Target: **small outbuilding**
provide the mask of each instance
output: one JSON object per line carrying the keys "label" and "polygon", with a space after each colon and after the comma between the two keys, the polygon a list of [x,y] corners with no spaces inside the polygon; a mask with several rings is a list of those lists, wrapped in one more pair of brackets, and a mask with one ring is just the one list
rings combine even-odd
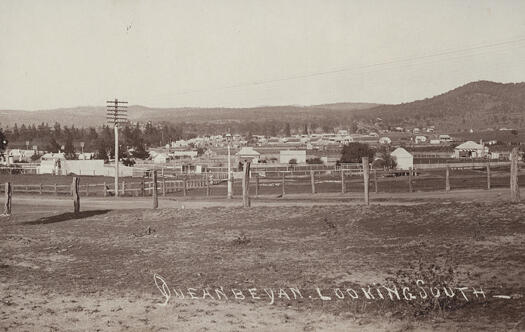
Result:
{"label": "small outbuilding", "polygon": [[164,153],[159,153],[152,157],[152,161],[156,164],[163,164],[168,162],[169,161],[169,157],[168,154]]}
{"label": "small outbuilding", "polygon": [[455,147],[454,152],[454,156],[457,158],[482,158],[489,155],[489,149],[483,145],[472,141],[467,141]]}
{"label": "small outbuilding", "polygon": [[408,170],[413,169],[414,165],[413,164],[413,155],[408,152],[408,151],[401,147],[400,147],[392,151],[390,155],[395,159],[396,163],[396,168],[402,170]]}
{"label": "small outbuilding", "polygon": [[257,164],[260,158],[260,153],[255,150],[251,147],[242,147],[239,152],[235,153],[240,163],[241,162],[247,160],[251,161],[253,164]]}

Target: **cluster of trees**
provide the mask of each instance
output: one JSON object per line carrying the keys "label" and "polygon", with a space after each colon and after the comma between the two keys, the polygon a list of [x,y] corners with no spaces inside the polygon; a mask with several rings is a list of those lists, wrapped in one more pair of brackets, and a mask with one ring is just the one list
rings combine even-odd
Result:
{"label": "cluster of trees", "polygon": [[[380,146],[377,148],[371,148],[367,143],[353,142],[346,145],[342,148],[341,155],[340,163],[361,163],[363,157],[368,157],[370,163],[374,163],[380,167],[395,168],[396,164],[395,160],[391,157],[390,152],[390,146]],[[376,156],[380,162],[376,163],[374,159]]]}
{"label": "cluster of trees", "polygon": [[[106,159],[114,154],[114,130],[109,126],[81,128],[62,126],[57,122],[52,126],[44,122],[37,126],[33,125],[17,124],[5,131],[4,137],[6,142],[10,140],[12,148],[25,148],[37,145],[39,150],[56,153],[62,151],[68,159],[76,159],[76,154],[81,148],[81,141],[84,146],[83,151],[96,152],[96,158]],[[119,154],[121,158],[146,158],[148,155],[146,150],[148,146],[155,146],[164,145],[174,140],[195,137],[190,133],[184,135],[184,125],[172,125],[166,124],[154,125],[150,122],[143,126],[136,124],[135,126],[125,125],[119,129]]]}
{"label": "cluster of trees", "polygon": [[[294,134],[308,134],[320,130],[327,133],[333,133],[335,128],[340,127],[342,122],[337,122],[336,119],[319,121],[291,121],[289,122],[278,118],[273,120],[243,121],[225,121],[185,123],[182,124],[187,131],[200,135],[223,135],[227,133],[238,133],[247,136],[253,135],[276,136],[290,136]],[[349,128],[356,128],[356,123],[348,123]]]}
{"label": "cluster of trees", "polygon": [[[148,157],[147,147],[167,144],[172,141],[182,138],[182,127],[176,127],[165,124],[159,127],[155,126],[148,122],[143,129],[139,124],[132,126],[126,125],[119,130],[119,158],[123,159],[125,164],[132,163],[132,158],[144,159]],[[96,147],[96,158],[108,160],[110,156],[114,156],[115,151],[114,140],[114,130],[107,126],[103,126],[95,141]],[[67,154],[67,149],[64,150]]]}

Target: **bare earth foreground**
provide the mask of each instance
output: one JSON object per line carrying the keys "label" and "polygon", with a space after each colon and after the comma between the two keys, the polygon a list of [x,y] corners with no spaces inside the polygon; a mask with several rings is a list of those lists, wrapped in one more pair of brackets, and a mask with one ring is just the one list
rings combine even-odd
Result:
{"label": "bare earth foreground", "polygon": [[19,200],[12,217],[0,217],[0,329],[7,331],[338,331],[484,330],[491,331],[524,330],[525,323],[525,204],[508,204],[502,199],[477,199],[479,195],[461,194],[452,201],[415,194],[403,196],[402,203],[383,198],[383,205],[364,206],[353,203],[324,204],[322,199],[280,200],[255,200],[253,208],[243,209],[221,201],[201,207],[195,201],[179,202],[161,201],[159,210],[143,209],[149,201],[93,202],[83,205],[82,216],[70,215],[70,204],[63,201],[39,203],[39,198]]}

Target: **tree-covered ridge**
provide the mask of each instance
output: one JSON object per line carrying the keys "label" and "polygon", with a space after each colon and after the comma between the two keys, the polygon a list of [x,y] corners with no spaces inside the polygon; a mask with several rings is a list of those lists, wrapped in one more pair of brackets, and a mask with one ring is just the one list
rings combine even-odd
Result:
{"label": "tree-covered ridge", "polygon": [[479,81],[468,84],[434,97],[409,103],[396,105],[384,105],[372,108],[366,112],[360,111],[355,112],[356,118],[362,118],[371,121],[379,117],[385,123],[391,126],[417,126],[434,125],[438,128],[453,130],[491,128],[506,126],[517,128],[525,127],[525,83],[510,83],[506,84],[483,81]]}

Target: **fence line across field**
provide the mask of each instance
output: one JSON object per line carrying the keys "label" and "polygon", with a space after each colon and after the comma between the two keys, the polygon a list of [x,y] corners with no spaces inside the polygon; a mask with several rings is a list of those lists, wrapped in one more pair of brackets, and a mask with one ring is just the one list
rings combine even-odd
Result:
{"label": "fence line across field", "polygon": [[[165,176],[162,170],[160,183],[157,170],[153,170],[151,174],[151,181],[141,180],[138,188],[130,188],[137,186],[137,182],[129,182],[127,189],[125,181],[120,182],[115,180],[113,190],[113,196],[118,197],[122,189],[122,196],[128,191],[136,192],[133,196],[145,196],[149,190],[153,199],[153,209],[158,209],[158,194],[160,189],[163,196],[170,192],[170,186],[173,191],[181,191],[185,197],[189,189],[196,188],[205,188],[206,196],[211,196],[211,186],[224,182],[223,176],[218,175],[214,178],[210,172],[197,177],[191,177],[185,176],[183,180],[173,179]],[[69,187],[69,193],[73,199],[75,216],[80,214],[80,198],[83,188],[85,188],[85,195],[89,197],[90,187],[94,189],[101,184],[86,184],[81,186],[79,177],[74,176],[71,185],[46,184],[40,183],[36,185],[28,184],[16,185],[6,182],[3,191],[5,195],[4,216],[11,216],[12,195],[16,192],[24,192],[44,194],[49,192],[47,188],[52,187],[52,193],[59,195],[59,188]],[[347,183],[351,185],[359,182],[346,181],[347,173],[350,179],[355,172],[362,173],[362,180],[365,204],[370,205],[370,190],[371,182],[374,181],[374,192],[378,192],[379,183],[376,169],[371,169],[368,157],[363,157],[361,169],[346,169],[342,167],[332,170],[317,170],[321,175],[332,177],[339,172],[340,176],[341,190],[343,194],[348,190]],[[316,170],[299,170],[307,174],[295,173],[295,168],[278,171],[273,170],[273,174],[280,175],[281,179],[281,194],[277,197],[284,197],[286,193],[286,179],[287,175],[293,180],[310,178],[311,194],[315,195],[318,191],[316,186],[321,183],[315,176]],[[510,201],[516,203],[520,201],[518,148],[513,148],[511,158],[509,179],[510,191]],[[245,160],[243,164],[242,187],[242,199],[244,208],[250,208],[250,180],[252,176],[250,169],[251,160]],[[384,176],[395,175],[407,175],[409,193],[414,192],[414,178],[419,172],[413,169],[407,171],[382,172]],[[492,180],[491,165],[487,163],[482,165],[473,165],[468,168],[478,170],[482,166],[486,168],[486,189],[490,190],[492,186]],[[451,164],[447,164],[444,169],[445,189],[448,193],[451,189]],[[272,172],[253,171],[256,186],[255,191],[257,197],[261,183],[260,177]],[[112,191],[107,183],[102,183],[103,196],[107,196]],[[465,169],[464,164],[454,169]],[[422,179],[430,180],[428,176],[422,176]],[[433,177],[442,181],[443,177]],[[230,179],[229,172],[226,177]],[[440,185],[431,187],[434,189]]]}
{"label": "fence line across field", "polygon": [[[369,180],[369,185],[371,192],[404,192],[442,190],[448,191],[458,189],[503,187],[508,185],[510,173],[506,166],[502,171],[500,167],[491,169],[491,165],[485,164],[485,167],[459,168],[449,166],[438,170],[426,170],[400,171],[394,172],[374,169],[370,169]],[[274,194],[307,193],[340,192],[344,194],[348,192],[362,190],[364,181],[362,169],[355,169],[331,170],[322,169],[312,170],[303,170],[259,171],[252,169],[249,176],[255,180],[249,183],[249,188],[255,187],[256,196],[267,194]],[[223,188],[216,191],[217,185],[226,184],[228,173],[209,173],[195,175],[175,176],[167,174],[159,177],[157,191],[160,195],[164,196],[176,193],[186,196],[190,191],[205,189],[197,193],[202,196],[222,196]],[[118,190],[120,195],[129,196],[151,196],[153,192],[153,181],[149,178],[131,178],[120,181]],[[13,192],[46,195],[65,195],[70,193],[70,185],[62,184],[36,184],[13,184]],[[105,183],[85,183],[81,181],[79,187],[79,195],[84,196],[96,195],[113,196],[115,192],[114,184],[109,182]],[[234,186],[240,186],[242,178],[237,177]],[[473,174],[460,174],[470,170]],[[243,187],[239,187],[237,192],[238,196]],[[0,192],[5,190],[0,185]]]}

